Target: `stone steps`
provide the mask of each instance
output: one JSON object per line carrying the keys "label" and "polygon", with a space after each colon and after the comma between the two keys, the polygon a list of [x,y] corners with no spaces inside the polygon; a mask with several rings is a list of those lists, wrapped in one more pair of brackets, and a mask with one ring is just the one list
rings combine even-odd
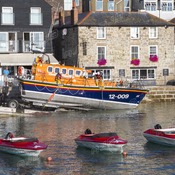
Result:
{"label": "stone steps", "polygon": [[170,101],[175,101],[175,86],[155,86],[147,88],[150,90],[148,94],[146,96],[142,102],[148,102],[146,101],[156,102],[165,101],[163,102]]}

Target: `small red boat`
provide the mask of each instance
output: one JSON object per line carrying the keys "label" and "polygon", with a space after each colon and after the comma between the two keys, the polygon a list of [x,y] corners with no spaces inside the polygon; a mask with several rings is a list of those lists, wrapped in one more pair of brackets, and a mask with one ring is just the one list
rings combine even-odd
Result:
{"label": "small red boat", "polygon": [[160,124],[156,124],[158,125],[155,125],[153,129],[149,129],[144,132],[143,135],[149,142],[151,142],[163,145],[170,146],[175,146],[175,128],[162,129],[161,125]]}
{"label": "small red boat", "polygon": [[116,151],[122,153],[123,153],[123,146],[127,144],[127,140],[125,140],[121,138],[115,133],[105,133],[93,134],[90,129],[86,129],[85,134],[80,135],[79,137],[75,139],[75,143],[76,142],[78,146],[84,147],[92,149],[96,149],[100,151]]}
{"label": "small red boat", "polygon": [[38,156],[43,150],[47,148],[47,146],[39,141],[37,138],[33,138],[19,137],[14,137],[14,136],[10,131],[3,140],[3,138],[0,139],[0,151],[8,153],[13,154],[24,156]]}

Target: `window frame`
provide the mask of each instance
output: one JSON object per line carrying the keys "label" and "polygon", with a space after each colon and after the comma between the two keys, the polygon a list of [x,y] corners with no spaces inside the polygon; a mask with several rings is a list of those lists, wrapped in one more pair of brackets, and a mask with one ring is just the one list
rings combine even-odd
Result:
{"label": "window frame", "polygon": [[[45,49],[44,33],[44,32],[39,31],[35,31],[33,32],[23,32],[23,52],[30,52],[32,48],[32,50],[37,50],[44,51]],[[28,35],[29,39],[28,37],[29,40],[25,40],[25,34],[27,35],[28,33],[29,37]],[[26,49],[29,47],[31,49]],[[26,45],[27,43],[28,47]]]}
{"label": "window frame", "polygon": [[[5,35],[3,36],[5,37],[1,36],[6,39],[4,40],[0,40],[0,47],[3,48],[5,49],[3,51],[3,49],[1,50],[0,48],[0,53],[7,52],[11,52],[9,53],[13,52],[13,53],[18,51],[18,47],[17,36],[17,32],[0,32],[1,35]],[[12,33],[14,37],[12,39],[10,38],[12,35]]]}
{"label": "window frame", "polygon": [[158,38],[158,28],[156,27],[149,27],[149,37],[150,39],[154,39]]}
{"label": "window frame", "polygon": [[[103,0],[96,0],[96,11],[103,11]],[[98,6],[99,6],[99,7]],[[99,8],[100,7],[100,8]]]}
{"label": "window frame", "polygon": [[[158,57],[158,46],[156,45],[149,45],[149,57],[152,56],[157,55]],[[154,55],[153,53],[152,55],[153,52],[151,48],[152,47],[156,48],[155,49]]]}
{"label": "window frame", "polygon": [[[30,25],[43,25],[43,19],[41,7],[30,7]],[[37,16],[38,18],[36,22],[36,16],[34,15],[39,15]]]}
{"label": "window frame", "polygon": [[112,70],[110,69],[91,69],[92,73],[91,71],[92,76],[93,74],[98,72],[101,71],[102,72],[102,76],[103,80],[111,80],[112,78],[111,74],[112,76]]}
{"label": "window frame", "polygon": [[130,38],[133,39],[140,39],[140,28],[138,27],[130,27]]}
{"label": "window frame", "polygon": [[[140,48],[139,45],[131,45],[130,48],[130,56],[131,60],[136,59],[140,59],[139,55],[140,57],[140,51],[139,53]],[[132,49],[133,47],[137,47],[138,49],[139,50],[135,53],[134,54]],[[138,56],[133,56],[136,55]]]}
{"label": "window frame", "polygon": [[157,11],[158,5],[157,0],[145,0],[144,3],[144,7],[146,11]]}
{"label": "window frame", "polygon": [[[138,80],[143,79],[148,80],[152,80],[156,79],[156,69],[154,68],[146,68],[142,69],[132,69],[131,72],[131,76],[133,80]],[[146,77],[142,78],[140,77],[142,77],[141,72],[144,72],[142,71],[146,71]]]}
{"label": "window frame", "polygon": [[[114,0],[108,0],[108,11],[114,11],[115,9],[115,5]],[[112,7],[112,8],[111,9],[111,7]]]}
{"label": "window frame", "polygon": [[162,11],[173,11],[174,7],[174,1],[172,0],[161,0],[161,7]]}
{"label": "window frame", "polygon": [[97,27],[97,39],[106,39],[106,27]]}
{"label": "window frame", "polygon": [[124,0],[124,12],[129,12],[130,10],[130,1],[128,0]]}
{"label": "window frame", "polygon": [[[14,20],[15,22],[14,18],[13,7],[2,7],[1,21],[1,25],[14,25],[15,24]],[[10,18],[9,22],[6,22],[8,18],[6,15],[10,15]],[[9,9],[9,12],[4,12],[7,10],[8,11]]]}
{"label": "window frame", "polygon": [[[97,61],[101,59],[106,59],[106,46],[97,46]],[[104,48],[104,53],[100,53],[99,50],[100,48]]]}

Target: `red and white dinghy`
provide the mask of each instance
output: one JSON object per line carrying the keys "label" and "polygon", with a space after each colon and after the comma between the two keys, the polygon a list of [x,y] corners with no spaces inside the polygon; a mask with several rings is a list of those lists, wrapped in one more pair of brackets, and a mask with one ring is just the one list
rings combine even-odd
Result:
{"label": "red and white dinghy", "polygon": [[115,133],[103,133],[93,134],[88,128],[85,132],[85,134],[83,134],[76,138],[75,141],[76,142],[78,146],[89,148],[91,149],[95,149],[101,151],[114,151],[118,152],[123,153],[123,146],[127,144],[127,140],[125,140],[121,138]]}
{"label": "red and white dinghy", "polygon": [[149,129],[144,132],[143,135],[149,142],[151,142],[163,145],[171,146],[175,146],[175,128],[171,128],[163,129],[162,128],[158,123],[157,125],[155,125],[153,129]]}
{"label": "red and white dinghy", "polygon": [[22,156],[38,156],[43,150],[47,148],[47,145],[44,144],[40,142],[39,141],[37,138],[33,138],[19,137],[14,137],[14,136],[10,131],[3,140],[3,138],[0,139],[0,151],[12,154],[14,154]]}

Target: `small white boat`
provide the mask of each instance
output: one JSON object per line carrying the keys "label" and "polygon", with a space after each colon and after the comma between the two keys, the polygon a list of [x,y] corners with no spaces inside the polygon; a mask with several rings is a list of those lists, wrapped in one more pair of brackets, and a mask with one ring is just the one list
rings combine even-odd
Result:
{"label": "small white boat", "polygon": [[125,140],[121,138],[115,133],[103,133],[93,134],[88,128],[85,132],[85,134],[83,134],[76,138],[75,141],[76,142],[78,146],[93,149],[100,151],[113,151],[121,153],[123,153],[123,146],[127,144],[127,140]]}
{"label": "small white boat", "polygon": [[151,142],[163,145],[171,146],[175,146],[175,128],[171,128],[163,129],[162,128],[158,123],[153,129],[149,129],[145,131],[144,130],[143,136],[150,142]]}

